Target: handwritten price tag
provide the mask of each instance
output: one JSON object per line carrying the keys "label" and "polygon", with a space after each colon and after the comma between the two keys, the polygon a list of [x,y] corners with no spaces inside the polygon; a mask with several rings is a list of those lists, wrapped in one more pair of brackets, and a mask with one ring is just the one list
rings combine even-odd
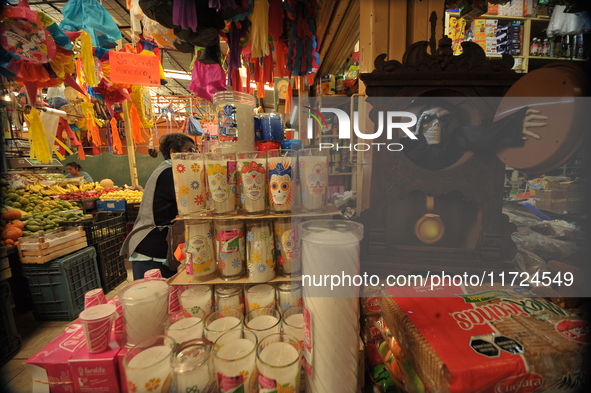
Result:
{"label": "handwritten price tag", "polygon": [[154,56],[140,55],[124,52],[110,51],[109,56],[111,81],[115,83],[121,83],[137,85],[154,86],[160,86],[160,73],[158,59]]}

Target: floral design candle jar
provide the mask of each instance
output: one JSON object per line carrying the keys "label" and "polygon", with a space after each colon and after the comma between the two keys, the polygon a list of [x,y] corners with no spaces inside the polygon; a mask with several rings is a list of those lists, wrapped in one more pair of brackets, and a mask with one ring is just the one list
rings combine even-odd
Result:
{"label": "floral design candle jar", "polygon": [[240,194],[242,210],[244,214],[265,214],[267,207],[267,175],[266,152],[249,152],[237,153],[237,169],[239,177],[240,189]]}
{"label": "floral design candle jar", "polygon": [[272,223],[268,220],[255,220],[247,222],[246,247],[248,276],[250,281],[255,282],[266,282],[272,280],[275,276],[274,239],[272,229]]}
{"label": "floral design candle jar", "polygon": [[235,154],[206,153],[206,172],[207,176],[211,210],[214,215],[231,215],[236,214],[236,167]]}
{"label": "floral design candle jar", "polygon": [[206,207],[205,193],[205,183],[203,155],[200,153],[171,153],[173,175],[178,211],[181,216],[204,211]]}

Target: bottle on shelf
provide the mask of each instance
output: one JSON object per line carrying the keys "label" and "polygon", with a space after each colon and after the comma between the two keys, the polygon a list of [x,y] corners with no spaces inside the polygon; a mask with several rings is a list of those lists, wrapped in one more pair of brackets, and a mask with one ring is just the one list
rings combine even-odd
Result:
{"label": "bottle on shelf", "polygon": [[562,56],[560,57],[571,58],[572,53],[571,40],[571,39],[570,35],[566,35],[563,37]]}
{"label": "bottle on shelf", "polygon": [[554,57],[555,53],[555,38],[553,37],[552,36],[549,40],[548,56],[550,57]]}
{"label": "bottle on shelf", "polygon": [[550,55],[549,48],[549,42],[547,38],[546,37],[543,41],[542,48],[540,54],[542,56],[547,57]]}
{"label": "bottle on shelf", "polygon": [[578,59],[584,59],[585,57],[584,49],[583,34],[580,34],[575,37],[577,37],[576,44],[576,56],[574,56]]}
{"label": "bottle on shelf", "polygon": [[562,57],[563,37],[561,36],[556,36],[555,41],[555,50],[553,56],[557,58]]}
{"label": "bottle on shelf", "polygon": [[538,56],[540,52],[539,38],[534,38],[532,41],[530,48],[530,55],[533,56]]}

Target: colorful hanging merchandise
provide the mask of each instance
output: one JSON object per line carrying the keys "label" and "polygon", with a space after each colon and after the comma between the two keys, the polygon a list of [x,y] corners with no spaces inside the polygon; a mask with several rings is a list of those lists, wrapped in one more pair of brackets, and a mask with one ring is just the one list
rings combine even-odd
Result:
{"label": "colorful hanging merchandise", "polygon": [[120,31],[116,23],[106,9],[97,0],[69,0],[61,11],[64,17],[59,26],[66,32],[73,32],[83,30],[90,34],[93,46],[110,48],[115,47],[117,41],[122,39]]}
{"label": "colorful hanging merchandise", "polygon": [[69,39],[51,18],[44,14],[24,7],[5,7],[2,11],[0,18],[0,74],[25,85],[30,96],[34,100],[36,96],[37,86],[46,87],[58,86],[65,81],[71,85],[77,85],[70,75],[75,69],[71,50],[72,46]]}
{"label": "colorful hanging merchandise", "polygon": [[192,72],[192,80],[188,87],[188,89],[195,93],[198,97],[200,97],[207,101],[211,102],[215,93],[217,92],[226,90],[226,76],[224,71],[220,64],[204,64],[200,61],[196,60],[193,65]]}
{"label": "colorful hanging merchandise", "polygon": [[304,76],[320,65],[316,32],[316,20],[318,8],[318,3],[314,0],[288,0],[283,4],[287,11],[287,15],[291,23],[291,28],[289,33],[288,46],[287,68],[292,75]]}

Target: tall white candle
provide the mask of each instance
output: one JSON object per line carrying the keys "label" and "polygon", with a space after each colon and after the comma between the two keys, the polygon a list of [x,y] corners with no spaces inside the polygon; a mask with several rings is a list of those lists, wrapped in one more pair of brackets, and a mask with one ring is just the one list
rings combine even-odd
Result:
{"label": "tall white candle", "polygon": [[294,314],[287,317],[284,321],[283,327],[284,333],[291,335],[295,337],[302,342],[304,339],[304,330],[303,332],[304,321],[303,314]]}
{"label": "tall white candle", "polygon": [[205,193],[204,159],[201,153],[173,153],[171,155],[173,174],[178,211],[181,216],[193,213],[204,211],[206,206]]}
{"label": "tall white candle", "polygon": [[276,150],[269,150],[267,160],[268,170],[269,194],[270,209],[277,213],[289,213],[294,206],[297,172],[296,164],[298,159],[294,156],[289,156],[290,153],[279,152]]}
{"label": "tall white candle", "polygon": [[[328,158],[326,155],[320,156],[304,155],[300,155],[299,160],[299,167],[301,172],[300,179],[300,188],[301,204],[304,211],[319,211],[324,210],[326,203],[326,192],[328,184]],[[309,154],[313,151],[318,152],[323,152],[316,149],[303,149],[300,154]]]}
{"label": "tall white candle", "polygon": [[223,317],[224,318],[217,319],[208,324],[205,330],[205,334],[206,338],[212,342],[215,342],[221,335],[230,330],[242,328],[242,323],[240,319],[233,316]]}
{"label": "tall white candle", "polygon": [[[269,388],[275,388],[278,384],[288,389],[293,385],[293,391],[297,392],[297,381],[296,377],[300,369],[299,361],[298,360],[300,356],[298,350],[288,343],[284,342],[275,342],[269,344],[263,348],[259,355],[257,363],[257,367],[261,375],[270,382]],[[272,381],[274,381],[276,386],[272,386]],[[261,377],[258,381],[261,382]]]}
{"label": "tall white candle", "polygon": [[274,242],[272,228],[269,221],[259,220],[247,223],[246,245],[248,277],[251,282],[267,282],[271,280],[275,277]]}
{"label": "tall white candle", "polygon": [[245,307],[244,306],[244,300],[242,292],[242,286],[238,285],[226,284],[228,285],[221,284],[223,285],[215,285],[215,307],[216,311],[223,311],[232,309],[236,309],[244,314]]}
{"label": "tall white candle", "polygon": [[177,344],[179,344],[191,340],[195,339],[202,338],[203,334],[203,322],[201,318],[193,317],[183,318],[169,326],[166,332],[168,336],[174,339]]}
{"label": "tall white candle", "polygon": [[245,214],[264,214],[267,207],[267,174],[265,152],[252,152],[248,153],[237,153],[237,168],[240,179],[240,194],[242,210]]}
{"label": "tall white candle", "polygon": [[247,322],[247,328],[255,333],[259,341],[272,334],[280,333],[280,328],[279,319],[272,315],[261,315],[255,317]]}
{"label": "tall white candle", "polygon": [[301,284],[294,282],[286,282],[277,284],[277,299],[278,307],[283,311],[284,311],[291,307],[300,306],[304,303],[302,302],[301,289]]}
{"label": "tall white candle", "polygon": [[164,330],[164,323],[168,314],[169,287],[165,279],[149,279],[134,281],[123,288],[119,294],[119,298],[123,307],[123,311],[126,339],[126,343],[133,345],[147,338],[163,334]]}
{"label": "tall white candle", "polygon": [[[236,211],[236,192],[235,155],[223,155],[216,153],[207,153],[206,160],[208,185],[212,206],[211,204],[212,213],[217,214],[234,214]],[[220,157],[224,158],[218,159]]]}
{"label": "tall white candle", "polygon": [[177,347],[174,351],[171,357],[171,364],[174,375],[174,391],[179,392],[208,392],[212,385],[215,385],[215,374],[212,357],[212,352],[213,344],[205,340],[197,339],[185,343]]}
{"label": "tall white candle", "polygon": [[[216,371],[218,375],[218,383],[221,390],[226,391],[237,388],[242,385],[245,393],[255,393],[256,389],[251,389],[252,385],[251,380],[256,369],[255,352],[256,343],[246,338],[237,338],[220,343],[225,337],[221,336],[216,343],[218,349],[214,358],[214,363]],[[225,334],[227,335],[233,333],[233,331]]]}
{"label": "tall white candle", "polygon": [[[312,376],[307,376],[306,385],[307,391],[313,393],[326,393],[357,392],[358,356],[357,348],[359,336],[359,288],[354,286],[337,288],[333,291],[325,288],[316,288],[309,286],[304,282],[303,287],[304,304],[310,315],[311,324],[307,326],[311,334],[313,347],[312,366]],[[359,275],[359,245],[363,232],[363,225],[349,221],[333,220],[315,220],[300,224],[299,229],[302,240],[302,252],[303,274],[333,274],[337,271],[349,276]],[[339,320],[339,324],[323,322]]]}
{"label": "tall white candle", "polygon": [[276,303],[275,300],[275,290],[273,286],[269,284],[258,284],[245,288],[245,297],[247,312],[251,311],[258,308],[263,308],[267,307],[274,308]]}
{"label": "tall white candle", "polygon": [[196,315],[199,310],[203,310],[206,316],[212,312],[212,292],[211,285],[195,285],[184,291],[179,297],[179,301],[183,310],[184,311],[192,315]]}
{"label": "tall white candle", "polygon": [[125,368],[128,391],[139,391],[164,392],[163,387],[171,372],[170,363],[168,360],[173,349],[168,346],[156,346],[148,348],[141,352],[131,359]]}
{"label": "tall white candle", "polygon": [[237,220],[225,220],[221,221],[216,221],[214,225],[215,229],[216,252],[216,256],[221,278],[225,280],[231,280],[240,278],[244,274],[246,269],[245,258],[246,253],[245,246],[245,237],[244,222]]}
{"label": "tall white candle", "polygon": [[301,273],[301,262],[300,258],[301,252],[300,242],[297,229],[300,220],[293,218],[280,218],[273,221],[275,242],[277,250],[277,257],[278,271],[281,276],[290,277]]}
{"label": "tall white candle", "polygon": [[215,255],[213,243],[213,231],[211,221],[195,220],[185,220],[185,241],[186,263],[191,265],[192,276],[201,282],[209,280],[217,276],[217,264],[215,261]]}

